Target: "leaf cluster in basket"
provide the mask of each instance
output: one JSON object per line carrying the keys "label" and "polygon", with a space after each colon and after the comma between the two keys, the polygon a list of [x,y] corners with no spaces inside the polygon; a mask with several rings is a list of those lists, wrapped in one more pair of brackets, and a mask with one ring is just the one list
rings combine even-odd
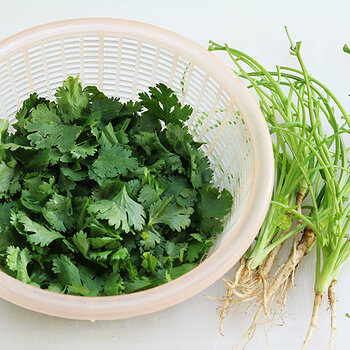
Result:
{"label": "leaf cluster in basket", "polygon": [[138,102],[121,103],[119,99],[107,97],[95,87],[89,86],[83,89],[77,78],[69,77],[56,92],[56,103],[32,94],[17,114],[16,133],[8,134],[8,121],[0,120],[0,258],[2,270],[24,282],[56,292],[88,296],[116,295],[154,287],[171,280],[190,270],[204,258],[215,238],[223,229],[223,218],[231,209],[233,196],[226,190],[220,191],[211,184],[213,174],[199,142],[195,142],[184,123],[193,111],[189,106],[181,106],[175,93],[162,83],[150,88],[148,93],[140,93]]}

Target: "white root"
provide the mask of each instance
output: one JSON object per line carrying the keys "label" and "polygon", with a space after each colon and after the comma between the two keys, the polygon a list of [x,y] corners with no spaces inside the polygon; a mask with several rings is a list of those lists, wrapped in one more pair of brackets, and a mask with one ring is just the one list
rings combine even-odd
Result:
{"label": "white root", "polygon": [[315,239],[315,235],[314,231],[310,227],[306,227],[294,253],[292,250],[288,259],[284,264],[280,272],[271,283],[268,287],[265,292],[265,301],[261,300],[258,308],[254,317],[251,325],[248,330],[237,345],[242,343],[246,338],[245,348],[249,342],[252,338],[255,332],[258,320],[261,314],[264,310],[264,305],[266,305],[267,311],[267,315],[271,309],[273,303],[274,297],[277,293],[283,286],[288,287],[288,285],[284,285],[291,279],[291,275],[301,260],[313,243]]}
{"label": "white root", "polygon": [[241,258],[240,260],[240,264],[235,274],[234,283],[236,285],[238,285],[240,279],[243,271],[246,266],[246,260],[245,258]]}
{"label": "white root", "polygon": [[[233,350],[235,350],[244,342],[243,348],[241,349],[245,350],[250,341],[254,336],[256,329],[257,323],[260,315],[263,310],[263,308],[264,307],[260,306],[257,311],[254,317],[253,321],[251,325],[247,331],[241,338],[239,342],[233,347]],[[245,339],[245,343],[244,341]]]}
{"label": "white root", "polygon": [[267,314],[267,302],[266,297],[267,285],[267,281],[263,273],[261,268],[259,268],[259,274],[262,282],[263,288],[262,296],[263,294],[262,302],[264,309],[265,314]]}
{"label": "white root", "polygon": [[337,302],[335,291],[337,283],[337,279],[333,280],[328,289],[328,298],[330,306],[331,314],[331,330],[330,339],[328,347],[328,350],[333,350],[335,349],[336,337],[337,333],[336,322]]}
{"label": "white root", "polygon": [[268,275],[271,270],[274,263],[279,253],[283,246],[284,242],[282,242],[282,243],[275,247],[268,255],[262,265],[262,269],[263,273],[265,276]]}
{"label": "white root", "polygon": [[[300,215],[302,211],[301,205],[306,195],[306,188],[300,188],[297,194],[296,199],[297,210]],[[293,253],[293,263],[295,263],[295,258],[296,250],[299,239],[299,235],[295,234],[294,236],[292,249]],[[288,290],[290,285],[294,285],[294,281],[295,271],[294,269],[293,271],[290,278],[291,280],[289,284],[288,282],[287,292]],[[297,227],[300,227],[303,223],[301,218],[299,216],[297,219],[297,224],[296,222]]]}
{"label": "white root", "polygon": [[314,304],[313,308],[312,315],[309,328],[301,350],[305,350],[307,347],[311,339],[313,333],[316,327],[319,313],[322,300],[322,294],[315,293]]}
{"label": "white root", "polygon": [[264,306],[264,312],[267,316],[268,311],[267,304],[267,288],[268,290],[267,282],[267,278],[277,257],[281,250],[284,244],[284,242],[282,242],[282,243],[275,247],[268,255],[261,267],[260,273],[261,281],[263,286],[262,297],[262,302]]}
{"label": "white root", "polygon": [[239,282],[241,278],[243,272],[246,267],[246,261],[243,257],[240,261],[240,264],[235,274],[235,277],[232,284],[228,281],[224,281],[227,286],[227,290],[226,295],[222,304],[222,305],[219,310],[220,321],[219,330],[220,335],[224,336],[223,331],[223,326],[225,317],[230,309],[232,305],[233,297],[236,291],[235,289]]}
{"label": "white root", "polygon": [[[291,264],[294,268],[291,271],[288,276],[288,280],[286,280],[277,287],[281,289],[281,304],[280,309],[282,321],[283,321],[283,310],[285,305],[288,292],[290,286],[294,285],[294,277],[297,266],[302,258],[305,254],[307,250],[303,253],[302,251],[302,255],[303,256],[299,257],[301,253],[297,254],[297,249],[300,243],[302,243],[304,235],[300,240],[300,235],[295,233],[294,237],[290,257],[292,257]],[[297,211],[301,214],[301,208],[302,202],[306,195],[306,188],[300,188],[297,194],[296,199]],[[275,276],[283,274],[280,270],[290,263],[290,259],[276,271]],[[302,221],[299,217],[296,224],[298,227],[302,225]],[[283,243],[279,246],[275,248],[282,249]],[[273,294],[277,293],[276,289]],[[287,215],[292,216],[288,212]],[[306,231],[310,230],[307,227]],[[266,299],[266,292],[264,296]],[[264,302],[266,305],[266,300]],[[313,243],[314,237],[312,241]],[[266,308],[265,313],[266,315]]]}
{"label": "white root", "polygon": [[[282,322],[284,323],[283,311],[286,304],[287,295],[289,290],[291,286],[294,286],[294,282],[295,272],[298,265],[296,262],[296,252],[299,241],[300,234],[295,234],[293,239],[292,250],[291,249],[293,259],[291,260],[295,266],[288,278],[288,280],[284,282],[281,288],[281,296],[280,313]],[[302,210],[301,206],[306,194],[307,188],[300,188],[297,194],[296,200],[297,210],[301,215]],[[296,225],[299,227],[303,224],[302,219],[298,217]]]}
{"label": "white root", "polygon": [[[283,285],[281,288],[281,292],[280,311],[280,316],[283,324],[285,323],[283,313],[286,303],[288,292],[291,286],[293,286],[294,282],[293,283],[293,278],[295,271],[294,269],[294,273],[290,275],[288,279]],[[297,266],[296,267],[297,269]]]}
{"label": "white root", "polygon": [[[223,336],[223,326],[225,317],[234,304],[249,302],[248,310],[253,306],[260,305],[254,318],[251,326],[248,331],[243,337],[247,339],[247,344],[254,334],[259,316],[263,310],[265,315],[268,315],[271,308],[273,297],[285,283],[286,288],[283,292],[284,297],[282,309],[285,303],[285,298],[289,287],[293,282],[294,272],[296,267],[315,239],[315,234],[308,226],[304,231],[303,235],[301,239],[296,235],[294,247],[288,259],[270,285],[268,285],[268,278],[275,261],[283,246],[283,242],[274,248],[268,255],[261,266],[257,269],[250,269],[247,265],[246,259],[242,258],[239,265],[232,282],[225,280],[227,288],[226,296],[223,299],[222,304],[219,309],[220,320],[219,333]],[[306,194],[306,190],[299,190],[297,196],[296,203],[301,213],[301,204]],[[298,220],[298,226],[302,225],[302,221]],[[281,234],[287,234],[286,231]],[[289,278],[291,280],[286,283]]]}
{"label": "white root", "polygon": [[270,286],[267,292],[267,298],[270,299],[272,295],[274,295],[277,291],[287,280],[308,250],[313,243],[315,239],[315,233],[310,227],[305,227],[303,235],[298,244],[295,253],[291,252],[291,253],[288,259],[284,264],[282,269],[277,277],[273,281]]}

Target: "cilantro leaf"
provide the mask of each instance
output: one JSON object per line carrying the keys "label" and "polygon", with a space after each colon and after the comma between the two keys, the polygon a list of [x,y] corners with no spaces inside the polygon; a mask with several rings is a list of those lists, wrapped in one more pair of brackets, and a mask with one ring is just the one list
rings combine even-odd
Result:
{"label": "cilantro leaf", "polygon": [[73,241],[76,246],[81,253],[86,257],[89,250],[90,246],[89,240],[87,239],[87,235],[84,231],[80,231],[73,236]]}
{"label": "cilantro leaf", "polygon": [[78,144],[74,144],[70,151],[71,154],[74,159],[86,159],[87,157],[92,156],[96,153],[97,149],[97,145],[95,144],[91,144],[87,141],[85,141]]}
{"label": "cilantro leaf", "polygon": [[149,220],[148,225],[160,224],[160,223],[168,225],[172,230],[180,231],[185,228],[189,226],[191,222],[190,215],[194,212],[193,208],[185,208],[181,207],[176,204],[170,202],[172,198],[166,198],[164,199],[158,200],[155,204],[150,207],[149,214]]}
{"label": "cilantro leaf", "polygon": [[230,192],[225,189],[220,192],[217,188],[213,187],[209,187],[207,186],[200,190],[200,197],[199,208],[203,217],[208,217],[213,218],[213,217],[221,219],[225,217],[230,211],[232,204],[232,196]]}
{"label": "cilantro leaf", "polygon": [[210,169],[210,165],[209,160],[205,157],[203,152],[199,149],[195,149],[191,154],[190,158],[191,170],[190,179],[192,184],[195,189],[197,189],[209,183],[213,175],[213,171]]}
{"label": "cilantro leaf", "polygon": [[89,210],[97,215],[97,218],[102,219],[108,220],[109,225],[114,226],[117,230],[121,225],[124,232],[130,232],[132,226],[137,230],[141,230],[145,223],[144,216],[145,218],[145,213],[143,207],[138,203],[133,200],[129,197],[125,187],[124,185],[122,189],[113,200],[101,200],[96,202],[89,205]]}
{"label": "cilantro leaf", "polygon": [[43,215],[49,224],[55,229],[59,231],[66,232],[67,228],[71,228],[73,224],[71,216],[72,216],[72,208],[71,199],[62,195],[54,194],[51,199],[47,202],[45,206],[42,210]]}
{"label": "cilantro leaf", "polygon": [[98,276],[96,276],[95,272],[91,269],[84,266],[79,266],[79,271],[81,280],[84,287],[84,288],[88,290],[88,294],[82,294],[80,295],[94,296],[98,296],[103,288],[105,283],[104,279]]}
{"label": "cilantro leaf", "polygon": [[132,293],[141,290],[149,288],[152,284],[152,282],[149,278],[145,277],[141,278],[143,279],[138,279],[131,281],[124,281],[123,285],[124,285],[126,294],[127,293]]}
{"label": "cilantro leaf", "polygon": [[40,213],[42,209],[44,203],[47,197],[54,193],[53,186],[54,180],[51,176],[47,181],[40,175],[36,173],[32,173],[27,175],[24,179],[24,189],[22,190],[21,201],[24,207],[34,212]]}
{"label": "cilantro leaf", "polygon": [[78,267],[70,258],[65,255],[57,256],[53,261],[53,266],[52,270],[57,276],[60,283],[72,294],[87,296],[94,296],[98,295],[103,285],[103,281],[95,276],[87,269],[83,267]]}
{"label": "cilantro leaf", "polygon": [[123,281],[119,273],[111,272],[109,275],[106,279],[106,281],[104,285],[104,294],[108,296],[117,295],[121,294],[119,293],[124,290]]}
{"label": "cilantro leaf", "polygon": [[116,118],[120,115],[119,114],[123,107],[123,105],[118,98],[109,98],[106,97],[102,98],[97,98],[93,99],[91,109],[92,112],[100,112],[102,120],[106,121],[107,122]]}
{"label": "cilantro leaf", "polygon": [[147,110],[146,114],[155,116],[167,123],[173,123],[178,124],[182,126],[184,121],[188,119],[192,112],[192,108],[188,105],[182,107],[174,91],[169,88],[164,84],[161,83],[149,88],[149,94],[145,93],[140,93],[139,97],[143,105]]}
{"label": "cilantro leaf", "polygon": [[57,106],[59,111],[62,115],[63,120],[66,122],[70,122],[77,119],[81,118],[82,112],[87,106],[89,102],[88,93],[82,90],[82,86],[79,80],[78,76],[75,78],[69,76],[65,82],[64,80],[63,86],[59,87],[55,95],[57,99]]}
{"label": "cilantro leaf", "polygon": [[198,223],[201,230],[213,236],[214,237],[222,231],[223,227],[223,218],[229,213],[232,206],[232,196],[228,190],[224,189],[221,193],[217,188],[211,187],[206,186],[200,190],[200,198],[197,204],[197,212],[199,215]]}
{"label": "cilantro leaf", "polygon": [[2,228],[6,226],[8,226],[10,218],[11,209],[13,208],[13,204],[11,203],[0,203],[0,233],[2,229]]}
{"label": "cilantro leaf", "polygon": [[68,178],[74,182],[76,182],[84,180],[86,177],[87,179],[87,175],[86,171],[82,170],[76,171],[71,168],[63,166],[61,166],[60,169],[61,173]]}
{"label": "cilantro leaf", "polygon": [[105,250],[103,251],[97,251],[99,252],[91,251],[89,253],[89,259],[95,260],[99,262],[102,262],[107,260],[109,256],[113,253],[113,250]]}
{"label": "cilantro leaf", "polygon": [[140,244],[142,245],[144,250],[149,250],[154,249],[156,245],[161,243],[164,239],[161,237],[157,231],[151,229],[147,231],[143,231],[141,235],[142,240],[140,240]]}
{"label": "cilantro leaf", "polygon": [[157,192],[151,185],[147,184],[141,188],[138,198],[138,201],[147,209],[149,209],[150,205],[156,201],[160,198],[158,193]]}
{"label": "cilantro leaf", "polygon": [[21,249],[19,247],[9,246],[6,252],[6,263],[10,270],[16,272],[16,278],[23,282],[28,283],[32,282],[28,274],[27,267],[30,262],[31,262],[32,258],[28,249],[27,248]]}
{"label": "cilantro leaf", "polygon": [[204,240],[203,239],[200,241],[196,240],[189,243],[188,246],[186,253],[187,258],[189,262],[193,262],[199,259],[200,261],[204,257],[207,252],[212,245],[213,244],[212,239],[208,239]]}
{"label": "cilantro leaf", "polygon": [[115,237],[111,237],[105,236],[103,237],[91,237],[88,239],[88,243],[95,249],[99,249],[111,243],[115,242],[119,239]]}
{"label": "cilantro leaf", "polygon": [[135,144],[139,147],[145,152],[147,156],[150,156],[155,150],[157,153],[164,154],[162,155],[169,153],[169,152],[163,145],[160,141],[156,132],[151,132],[143,131],[138,134],[134,136],[134,140]]}
{"label": "cilantro leaf", "polygon": [[28,99],[27,99],[23,102],[22,106],[16,114],[16,123],[14,124],[13,125],[17,132],[16,134],[22,134],[24,130],[24,124],[26,120],[34,108],[40,104],[41,105],[46,105],[50,102],[44,98],[40,98],[37,93],[34,93],[30,95]]}
{"label": "cilantro leaf", "polygon": [[38,223],[33,221],[27,216],[23,212],[19,212],[16,216],[13,217],[13,220],[22,225],[23,225],[23,232],[29,233],[28,236],[28,241],[41,247],[47,246],[52,242],[57,239],[64,238],[59,232],[45,228],[44,226]]}
{"label": "cilantro leaf", "polygon": [[5,139],[8,134],[9,123],[8,120],[4,119],[0,119],[0,145],[2,144],[4,139]]}
{"label": "cilantro leaf", "polygon": [[141,266],[148,272],[152,274],[155,274],[155,270],[158,263],[158,259],[153,255],[149,252],[144,252],[142,256],[142,261]]}
{"label": "cilantro leaf", "polygon": [[117,261],[124,260],[130,258],[130,256],[129,251],[124,247],[122,247],[117,250],[117,251],[112,254],[111,259],[112,263],[113,261]]}
{"label": "cilantro leaf", "polygon": [[98,159],[93,162],[92,166],[93,170],[97,176],[101,178],[108,177],[114,177],[120,175],[126,176],[130,170],[130,172],[135,171],[138,166],[136,158],[131,157],[131,151],[126,149],[120,145],[116,145],[112,146],[105,146],[100,149]]}
{"label": "cilantro leaf", "polygon": [[27,131],[32,133],[28,135],[28,140],[30,140],[32,145],[40,149],[42,149],[57,146],[61,152],[68,152],[74,145],[75,141],[82,129],[77,125],[69,125],[63,124],[60,118],[57,114],[53,106],[48,107],[45,105],[38,105],[36,109],[32,113],[32,118],[26,122],[24,126]]}
{"label": "cilantro leaf", "polygon": [[101,130],[101,134],[99,140],[100,143],[102,147],[112,147],[115,145],[119,144],[119,142],[112,124],[110,122],[109,124],[102,128]]}
{"label": "cilantro leaf", "polygon": [[57,274],[58,276],[59,281],[61,282],[63,286],[82,286],[79,270],[74,264],[71,260],[70,258],[65,255],[60,255],[62,256],[56,257],[53,261],[53,272]]}
{"label": "cilantro leaf", "polygon": [[187,258],[189,262],[193,262],[194,261],[199,257],[201,252],[203,249],[203,245],[202,243],[197,241],[198,242],[193,242],[189,244],[187,251]]}
{"label": "cilantro leaf", "polygon": [[8,191],[10,187],[12,178],[14,177],[14,169],[3,162],[1,162],[0,165],[0,198],[2,198]]}
{"label": "cilantro leaf", "polygon": [[174,124],[170,124],[167,128],[166,133],[166,137],[168,142],[172,147],[174,151],[185,159],[189,159],[192,151],[191,142],[193,141],[193,137],[188,132],[187,128]]}

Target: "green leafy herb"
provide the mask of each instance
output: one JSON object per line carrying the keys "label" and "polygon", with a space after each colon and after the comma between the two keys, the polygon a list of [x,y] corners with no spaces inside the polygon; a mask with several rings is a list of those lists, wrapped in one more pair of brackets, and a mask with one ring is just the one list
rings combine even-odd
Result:
{"label": "green leafy herb", "polygon": [[224,217],[230,212],[233,197],[227,190],[220,191],[212,185],[212,171],[199,143],[195,142],[184,123],[192,112],[191,107],[181,105],[175,93],[162,83],[139,95],[141,101],[122,103],[118,98],[108,98],[94,86],[83,89],[77,78],[69,77],[57,91],[55,103],[32,94],[17,113],[16,134],[8,134],[9,122],[0,119],[0,262],[3,270],[21,281],[55,292],[87,296],[116,295],[150,288],[172,280],[191,270],[206,256],[215,236],[222,231]]}

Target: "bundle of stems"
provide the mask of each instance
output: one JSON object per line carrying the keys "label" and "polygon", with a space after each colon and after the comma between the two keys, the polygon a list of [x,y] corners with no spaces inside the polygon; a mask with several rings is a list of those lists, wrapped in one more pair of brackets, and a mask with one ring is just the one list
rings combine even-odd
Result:
{"label": "bundle of stems", "polygon": [[[300,67],[299,69],[281,66],[277,66],[275,71],[268,71],[257,61],[245,53],[229,47],[210,42],[209,51],[221,50],[227,52],[236,68],[235,72],[247,82],[249,88],[255,91],[272,136],[275,160],[275,186],[269,211],[253,245],[248,249],[231,281],[226,280],[227,291],[219,309],[221,334],[225,317],[234,304],[243,303],[258,307],[251,326],[243,338],[247,344],[254,334],[259,316],[263,314],[268,317],[277,310],[271,306],[279,302],[281,312],[285,304],[288,290],[293,281],[296,269],[301,260],[312,248],[316,241],[316,264],[315,301],[309,330],[303,345],[305,349],[315,328],[323,294],[328,291],[331,313],[331,334],[329,348],[333,349],[336,331],[335,322],[336,306],[335,287],[340,268],[350,254],[350,244],[348,235],[350,206],[347,202],[350,186],[348,155],[342,137],[342,133],[349,133],[350,120],[344,109],[329,89],[322,83],[310,76],[300,54],[300,42],[294,44],[287,32],[291,47],[290,53],[295,56]],[[288,259],[273,273],[275,262],[285,241],[292,237],[293,243]],[[306,197],[310,205],[302,205]],[[339,123],[338,113],[342,121]]]}

